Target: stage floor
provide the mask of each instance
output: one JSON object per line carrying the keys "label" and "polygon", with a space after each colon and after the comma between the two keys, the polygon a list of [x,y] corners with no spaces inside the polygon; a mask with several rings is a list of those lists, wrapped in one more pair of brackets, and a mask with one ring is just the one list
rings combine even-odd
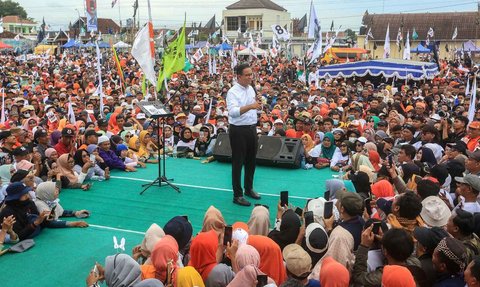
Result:
{"label": "stage floor", "polygon": [[202,164],[199,160],[167,158],[167,177],[174,178],[174,182],[181,190],[180,194],[168,186],[152,187],[140,196],[141,185],[154,180],[158,173],[156,164],[132,173],[112,171],[112,180],[94,183],[91,191],[73,190],[64,190],[60,195],[61,203],[64,209],[87,209],[91,211],[91,217],[85,220],[91,225],[87,228],[45,229],[35,240],[37,245],[26,252],[18,254],[10,253],[0,257],[2,269],[2,286],[76,286],[84,286],[86,277],[96,261],[104,265],[104,258],[117,252],[113,247],[113,236],[126,239],[125,253],[131,254],[131,249],[142,241],[144,231],[154,222],[162,226],[172,217],[178,215],[187,215],[193,226],[194,234],[200,232],[204,213],[211,204],[220,209],[229,225],[237,221],[247,222],[255,202],[270,205],[270,218],[273,224],[280,191],[288,189],[292,205],[304,206],[307,199],[324,195],[325,180],[332,178],[332,172],[328,170],[293,170],[258,166],[255,175],[255,188],[262,196],[262,200],[251,200],[252,207],[241,207],[232,203],[231,178],[231,164],[217,162]]}

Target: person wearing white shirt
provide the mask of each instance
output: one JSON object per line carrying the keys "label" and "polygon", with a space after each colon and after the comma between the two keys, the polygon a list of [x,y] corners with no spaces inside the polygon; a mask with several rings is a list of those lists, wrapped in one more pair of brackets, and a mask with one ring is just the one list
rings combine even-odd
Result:
{"label": "person wearing white shirt", "polygon": [[253,182],[255,170],[255,163],[258,141],[256,128],[257,118],[257,110],[260,106],[256,99],[256,93],[251,85],[252,81],[253,72],[248,64],[238,64],[235,69],[237,76],[237,83],[228,90],[226,100],[229,113],[229,136],[232,152],[232,184],[234,195],[233,203],[244,206],[249,206],[252,204],[243,197],[243,190],[241,184],[241,175],[242,167],[245,166],[244,177],[244,183],[245,195],[255,199],[260,199],[260,196],[253,189]]}
{"label": "person wearing white shirt", "polygon": [[458,205],[456,206],[454,210],[461,209],[469,212],[474,213],[480,212],[480,205],[477,201],[477,197],[480,192],[480,177],[474,175],[468,174],[463,177],[455,177],[455,179],[458,183],[456,192],[459,196],[460,200]]}

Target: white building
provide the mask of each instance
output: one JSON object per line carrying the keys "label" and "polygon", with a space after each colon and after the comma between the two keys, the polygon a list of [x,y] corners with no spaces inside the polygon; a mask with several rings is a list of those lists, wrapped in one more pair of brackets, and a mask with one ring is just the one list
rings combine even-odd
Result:
{"label": "white building", "polygon": [[263,32],[263,38],[272,38],[272,31],[271,26],[275,24],[281,25],[282,27],[287,26],[288,31],[292,31],[290,13],[284,8],[276,4],[269,0],[241,0],[225,8],[222,16],[224,25],[223,28],[223,35],[225,35],[229,38],[242,38],[242,34],[246,32],[250,32],[255,36],[261,29]]}

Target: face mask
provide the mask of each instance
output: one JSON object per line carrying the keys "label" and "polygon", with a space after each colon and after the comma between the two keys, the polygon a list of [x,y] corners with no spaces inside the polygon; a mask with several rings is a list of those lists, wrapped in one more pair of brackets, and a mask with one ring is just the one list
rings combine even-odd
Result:
{"label": "face mask", "polygon": [[349,137],[349,141],[352,143],[356,143],[354,142],[358,139],[355,137]]}
{"label": "face mask", "polygon": [[339,120],[335,119],[334,118],[333,123],[335,126],[339,124]]}
{"label": "face mask", "polygon": [[25,113],[22,115],[26,118],[30,118],[30,114],[29,113]]}
{"label": "face mask", "polygon": [[84,133],[85,129],[85,127],[80,127],[79,130],[80,133]]}

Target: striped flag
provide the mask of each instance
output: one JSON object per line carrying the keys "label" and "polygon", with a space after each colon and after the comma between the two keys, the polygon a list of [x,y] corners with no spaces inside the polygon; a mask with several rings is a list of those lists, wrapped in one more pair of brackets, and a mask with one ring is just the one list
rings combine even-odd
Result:
{"label": "striped flag", "polygon": [[452,40],[455,40],[456,39],[458,35],[458,30],[456,26],[452,36]]}
{"label": "striped flag", "polygon": [[122,88],[124,88],[124,85],[125,81],[123,71],[119,60],[118,57],[115,47],[112,44],[113,57],[117,68],[117,72],[120,78]]}

